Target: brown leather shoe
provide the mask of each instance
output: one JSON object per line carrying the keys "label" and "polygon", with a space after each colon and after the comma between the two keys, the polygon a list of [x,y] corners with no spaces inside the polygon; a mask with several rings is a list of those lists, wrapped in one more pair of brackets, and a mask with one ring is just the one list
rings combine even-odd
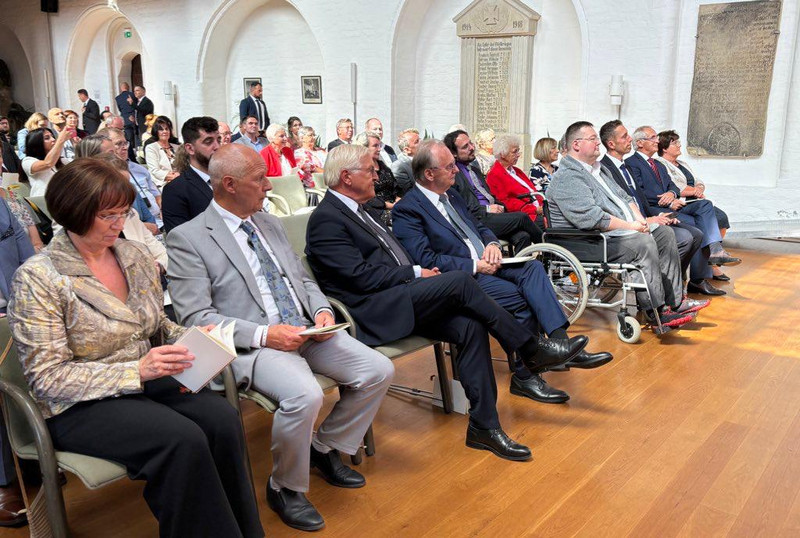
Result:
{"label": "brown leather shoe", "polygon": [[0,527],[13,527],[20,526],[27,523],[26,511],[18,481],[6,487],[0,487]]}

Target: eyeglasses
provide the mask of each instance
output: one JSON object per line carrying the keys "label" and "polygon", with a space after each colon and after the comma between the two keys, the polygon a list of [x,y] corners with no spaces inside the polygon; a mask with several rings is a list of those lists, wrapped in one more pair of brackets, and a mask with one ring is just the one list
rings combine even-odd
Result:
{"label": "eyeglasses", "polygon": [[362,168],[358,168],[348,169],[352,172],[357,170],[360,171],[365,172],[371,175],[374,174],[374,175],[378,175],[378,169],[371,166],[370,167]]}
{"label": "eyeglasses", "polygon": [[445,169],[445,170],[453,172],[458,170],[458,169],[457,165],[453,162],[443,167],[431,167],[430,169],[434,170],[435,169]]}
{"label": "eyeglasses", "polygon": [[125,220],[134,217],[135,212],[131,209],[124,213],[106,215],[97,217],[106,223],[111,225],[117,223],[120,219]]}
{"label": "eyeglasses", "polygon": [[591,136],[593,137],[585,138],[577,138],[574,140],[579,141],[583,140],[588,141],[591,143],[597,143],[599,139],[599,137],[597,136]]}
{"label": "eyeglasses", "polygon": [[670,145],[674,145],[678,147],[681,147],[682,144],[681,143],[679,140],[673,140],[670,144]]}
{"label": "eyeglasses", "polygon": [[658,142],[658,135],[656,135],[649,137],[643,139],[652,142]]}
{"label": "eyeglasses", "polygon": [[127,140],[125,141],[115,142],[114,145],[117,148],[124,148],[129,146],[129,142]]}

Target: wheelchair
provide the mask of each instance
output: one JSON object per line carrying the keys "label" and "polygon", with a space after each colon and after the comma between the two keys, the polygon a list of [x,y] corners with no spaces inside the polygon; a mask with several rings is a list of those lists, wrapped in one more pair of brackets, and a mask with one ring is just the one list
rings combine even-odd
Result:
{"label": "wheelchair", "polygon": [[[636,308],[636,292],[645,292],[653,302],[641,268],[633,264],[608,262],[607,239],[601,232],[549,227],[551,221],[547,201],[543,200],[545,226],[542,243],[532,245],[515,254],[518,257],[533,257],[542,262],[561,305],[571,323],[578,319],[586,307],[614,310],[618,310],[616,331],[619,339],[627,343],[636,343],[641,337],[642,325],[629,308]],[[657,311],[654,311],[654,319],[651,324],[655,333],[661,335],[671,330],[662,325]],[[638,273],[639,279],[633,278]]]}

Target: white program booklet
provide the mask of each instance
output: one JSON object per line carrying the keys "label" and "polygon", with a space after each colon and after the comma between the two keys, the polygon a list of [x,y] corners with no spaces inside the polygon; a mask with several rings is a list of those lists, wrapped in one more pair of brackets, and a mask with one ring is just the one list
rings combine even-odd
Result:
{"label": "white program booklet", "polygon": [[297,334],[300,335],[312,335],[327,334],[347,329],[350,327],[350,323],[341,323],[319,328],[313,327],[307,329]]}
{"label": "white program booklet", "polygon": [[503,258],[501,261],[501,265],[508,265],[524,263],[529,261],[535,259],[535,256],[525,256],[521,257],[517,257]]}
{"label": "white program booklet", "polygon": [[172,375],[176,380],[195,393],[202,389],[230,363],[237,357],[234,341],[234,332],[235,320],[225,325],[218,325],[207,334],[197,327],[190,327],[174,344],[186,347],[195,357],[191,367],[178,374]]}

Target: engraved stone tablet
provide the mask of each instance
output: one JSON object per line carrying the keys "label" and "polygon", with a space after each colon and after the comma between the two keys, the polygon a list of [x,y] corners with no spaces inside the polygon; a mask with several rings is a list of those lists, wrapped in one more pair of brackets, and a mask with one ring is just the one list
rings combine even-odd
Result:
{"label": "engraved stone tablet", "polygon": [[768,102],[780,22],[781,2],[772,0],[702,5],[699,9],[697,40],[687,139],[689,154],[702,156],[750,157],[762,155],[763,150]]}
{"label": "engraved stone tablet", "polygon": [[497,132],[507,132],[509,125],[510,77],[510,69],[512,46],[510,38],[485,38],[477,41],[475,99],[475,123],[486,128],[491,128]]}

